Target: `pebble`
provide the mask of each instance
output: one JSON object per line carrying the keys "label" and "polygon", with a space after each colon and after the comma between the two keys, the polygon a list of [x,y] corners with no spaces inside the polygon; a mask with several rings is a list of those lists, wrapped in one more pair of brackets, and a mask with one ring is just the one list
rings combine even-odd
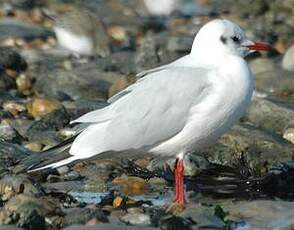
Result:
{"label": "pebble", "polygon": [[16,82],[17,90],[22,93],[27,95],[29,94],[31,90],[33,85],[32,82],[31,78],[27,75],[25,74],[21,74],[17,77]]}
{"label": "pebble", "polygon": [[123,199],[124,198],[117,196],[119,197],[116,197],[113,201],[113,207],[116,208],[120,207],[122,205]]}
{"label": "pebble", "polygon": [[27,107],[29,114],[33,116],[35,118],[39,118],[44,116],[62,107],[62,105],[58,100],[49,98],[34,98],[34,99],[30,101],[27,105]]}
{"label": "pebble", "polygon": [[8,91],[8,90],[16,88],[16,84],[14,80],[11,76],[7,74],[7,71],[3,72],[1,69],[1,65],[0,67],[0,90],[4,91]]}
{"label": "pebble", "polygon": [[24,147],[34,152],[39,152],[43,149],[43,145],[41,143],[35,142],[31,142],[26,144],[25,143]]}
{"label": "pebble", "polygon": [[120,185],[123,189],[124,193],[128,195],[129,194],[134,194],[138,195],[139,194],[143,194],[147,189],[147,184],[145,180],[141,178],[132,176],[122,176],[114,179],[112,182],[114,184]]}
{"label": "pebble", "polygon": [[127,214],[121,217],[120,220],[123,222],[127,224],[134,225],[140,225],[147,226],[151,224],[150,216],[142,213],[138,213],[134,214]]}
{"label": "pebble", "polygon": [[11,142],[21,144],[22,138],[18,132],[10,125],[6,124],[0,124],[0,139]]}
{"label": "pebble", "polygon": [[53,32],[50,31],[45,29],[40,26],[28,23],[13,19],[2,19],[0,25],[0,39],[11,38],[11,37],[16,38],[21,38],[27,40],[32,40],[38,38],[46,38],[50,36],[53,36]]}
{"label": "pebble", "polygon": [[282,61],[282,65],[285,70],[294,71],[294,45],[292,45],[286,52],[284,56]]}
{"label": "pebble", "polygon": [[283,134],[283,138],[294,144],[294,127],[289,126],[289,128],[288,126],[285,130],[284,128]]}
{"label": "pebble", "polygon": [[[24,58],[16,51],[12,48],[8,47],[0,47],[0,66],[1,66],[5,69],[9,69],[17,71],[22,71],[26,70],[27,66],[27,64]],[[1,25],[1,22],[0,24]],[[0,27],[1,29],[1,26]]]}
{"label": "pebble", "polygon": [[129,214],[133,214],[144,213],[144,210],[142,208],[136,207],[130,207],[132,208],[128,208],[127,211]]}
{"label": "pebble", "polygon": [[18,116],[19,114],[20,113],[26,111],[26,107],[21,103],[19,103],[15,101],[6,101],[5,103],[4,101],[3,108],[4,110],[9,112],[15,116]]}
{"label": "pebble", "polygon": [[151,190],[153,191],[162,192],[166,189],[167,185],[167,181],[165,179],[157,177],[153,177],[148,180],[148,184]]}

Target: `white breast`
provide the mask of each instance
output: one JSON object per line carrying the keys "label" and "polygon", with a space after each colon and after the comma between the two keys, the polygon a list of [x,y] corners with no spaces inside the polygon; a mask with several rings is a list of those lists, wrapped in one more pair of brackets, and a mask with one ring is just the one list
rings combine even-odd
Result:
{"label": "white breast", "polygon": [[59,27],[55,27],[54,30],[59,44],[63,47],[75,53],[82,55],[92,55],[94,51],[94,45],[93,41],[90,37],[77,35],[69,31]]}

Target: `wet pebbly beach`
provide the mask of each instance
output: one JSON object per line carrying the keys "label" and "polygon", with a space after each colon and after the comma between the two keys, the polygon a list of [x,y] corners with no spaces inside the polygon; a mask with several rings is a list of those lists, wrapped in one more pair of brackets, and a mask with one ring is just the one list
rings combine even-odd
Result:
{"label": "wet pebbly beach", "polygon": [[[106,0],[64,1],[2,0],[0,4],[0,220],[0,229],[68,229],[104,229],[108,230],[125,229],[165,229],[293,229],[294,199],[294,17],[294,5],[291,0],[253,1],[249,4],[245,1],[187,1],[168,17],[151,16],[142,1]],[[69,122],[90,111],[105,107],[108,98],[125,88],[136,80],[136,73],[168,63],[190,52],[193,39],[198,30],[208,21],[218,17],[229,19],[240,25],[252,40],[265,40],[276,48],[269,53],[254,53],[247,58],[255,77],[256,88],[250,108],[237,125],[224,135],[211,147],[185,157],[185,178],[188,202],[185,210],[166,210],[173,199],[173,177],[174,159],[162,161],[151,156],[125,152],[121,154],[109,153],[90,160],[81,161],[56,169],[27,173],[26,166],[46,158],[46,150],[74,136],[82,127],[70,125]],[[63,14],[73,9],[85,8],[98,16],[97,28],[99,37],[96,42],[95,53],[89,57],[83,56],[78,57],[58,44],[53,28],[54,22],[44,14],[44,9]]]}

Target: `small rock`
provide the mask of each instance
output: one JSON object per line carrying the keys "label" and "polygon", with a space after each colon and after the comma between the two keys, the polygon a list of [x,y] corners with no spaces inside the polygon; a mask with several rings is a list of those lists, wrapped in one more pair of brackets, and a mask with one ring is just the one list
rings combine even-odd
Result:
{"label": "small rock", "polygon": [[0,140],[0,172],[1,174],[3,169],[6,171],[10,166],[14,165],[21,160],[31,154],[31,152],[24,148],[24,147],[6,142]]}
{"label": "small rock", "polygon": [[67,124],[68,124],[70,119],[68,114],[64,108],[65,107],[60,107],[60,108],[44,116],[39,120],[34,121],[27,130],[25,136],[29,138],[30,141],[36,142],[40,142],[41,144],[48,145],[55,145],[58,140],[56,130],[62,128]]}
{"label": "small rock", "polygon": [[18,116],[19,113],[26,111],[26,107],[21,103],[19,103],[15,101],[7,101],[3,104],[3,108],[4,110],[9,112],[15,116]]}
{"label": "small rock", "polygon": [[189,53],[191,49],[193,42],[194,38],[192,37],[186,37],[180,36],[182,37],[173,37],[169,38],[167,45],[167,50],[174,52],[185,53]]}
{"label": "small rock", "polygon": [[117,197],[113,200],[113,207],[116,208],[120,207],[123,201],[123,198],[119,196]]}
{"label": "small rock", "polygon": [[5,69],[9,69],[17,71],[22,71],[26,70],[27,66],[27,63],[19,53],[13,49],[9,47],[0,47],[0,66],[4,68]]}
{"label": "small rock", "polygon": [[147,226],[151,224],[150,216],[142,213],[139,213],[135,214],[127,214],[121,217],[120,220],[125,223],[127,224],[134,225],[140,225]]}
{"label": "small rock", "polygon": [[118,177],[113,180],[112,183],[115,184],[122,186],[124,193],[128,195],[131,194],[141,194],[147,191],[147,185],[145,180],[141,178],[132,176],[120,176],[122,177]]}
{"label": "small rock", "polygon": [[129,214],[133,214],[144,213],[144,210],[142,208],[136,207],[130,207],[132,208],[128,208],[127,211]]}
{"label": "small rock", "polygon": [[22,138],[20,134],[11,126],[6,124],[0,124],[0,139],[11,142],[21,144]]}
{"label": "small rock", "polygon": [[0,224],[13,224],[17,223],[21,227],[32,229],[39,229],[45,227],[45,215],[51,215],[57,213],[62,214],[56,205],[56,201],[54,202],[46,198],[42,198],[38,199],[20,194],[12,198],[5,204],[4,208],[0,213]]}
{"label": "small rock", "polygon": [[8,90],[16,88],[16,85],[14,79],[12,78],[6,73],[2,71],[1,70],[1,66],[0,69],[0,90],[4,91],[8,91]]}
{"label": "small rock", "polygon": [[55,99],[43,98],[35,98],[27,104],[27,108],[30,115],[31,115],[35,118],[39,118],[44,116],[62,107],[62,105],[59,101]]}
{"label": "small rock", "polygon": [[87,208],[74,208],[72,209],[66,210],[67,212],[65,218],[65,225],[78,224],[86,224],[86,223],[94,218],[101,222],[108,222],[108,220],[104,213],[99,209],[97,208],[93,209]]}
{"label": "small rock", "polygon": [[294,126],[292,125],[287,125],[287,126],[284,130],[283,134],[283,138],[294,144]]}
{"label": "small rock", "polygon": [[24,147],[34,152],[40,152],[42,150],[43,146],[41,143],[35,142],[31,142],[26,144],[25,143]]}
{"label": "small rock", "polygon": [[[20,194],[22,193],[26,195],[32,196],[39,196],[43,194],[42,189],[41,191],[41,186],[33,180],[33,179],[26,175],[18,174],[20,175],[6,175],[1,178],[0,183],[0,194],[3,195],[5,194],[5,190],[12,191],[13,191],[13,195]],[[9,197],[10,198],[13,196]]]}
{"label": "small rock", "polygon": [[27,94],[29,94],[32,88],[32,81],[30,77],[28,75],[24,74],[21,74],[17,77],[16,82],[17,90],[22,93]]}
{"label": "small rock", "polygon": [[258,126],[266,129],[272,131],[282,134],[284,127],[292,121],[293,121],[294,113],[290,100],[289,102],[276,98],[254,98],[245,117],[251,122]]}
{"label": "small rock", "polygon": [[153,177],[148,180],[148,184],[151,190],[153,191],[162,192],[163,192],[165,188],[166,190],[167,185],[167,181],[165,179],[157,177]]}
{"label": "small rock", "polygon": [[101,221],[97,220],[99,219],[94,218],[90,220],[86,223],[86,226],[93,226],[101,223]]}
{"label": "small rock", "polygon": [[192,226],[196,224],[193,220],[186,218],[175,216],[170,216],[163,218],[160,222],[160,229],[163,230],[175,230],[180,229],[187,230],[192,229]]}
{"label": "small rock", "polygon": [[273,60],[268,58],[256,58],[249,62],[252,72],[255,75],[265,72],[269,72],[274,70],[276,66]]}
{"label": "small rock", "polygon": [[53,32],[47,30],[39,26],[33,24],[29,24],[24,22],[13,19],[2,19],[0,23],[0,39],[11,38],[11,37],[16,38],[22,38],[26,40],[30,40],[38,38],[42,38],[44,39],[50,36],[54,36]]}
{"label": "small rock", "polygon": [[282,64],[283,68],[290,71],[294,71],[294,45],[292,45],[287,51],[284,56],[282,62]]}

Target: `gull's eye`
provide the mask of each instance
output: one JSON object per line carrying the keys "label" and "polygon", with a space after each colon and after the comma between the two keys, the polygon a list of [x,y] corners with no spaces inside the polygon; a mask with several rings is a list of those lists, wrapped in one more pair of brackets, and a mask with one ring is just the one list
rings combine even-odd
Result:
{"label": "gull's eye", "polygon": [[232,42],[239,43],[240,43],[240,38],[236,36],[234,36],[230,38],[234,41]]}

